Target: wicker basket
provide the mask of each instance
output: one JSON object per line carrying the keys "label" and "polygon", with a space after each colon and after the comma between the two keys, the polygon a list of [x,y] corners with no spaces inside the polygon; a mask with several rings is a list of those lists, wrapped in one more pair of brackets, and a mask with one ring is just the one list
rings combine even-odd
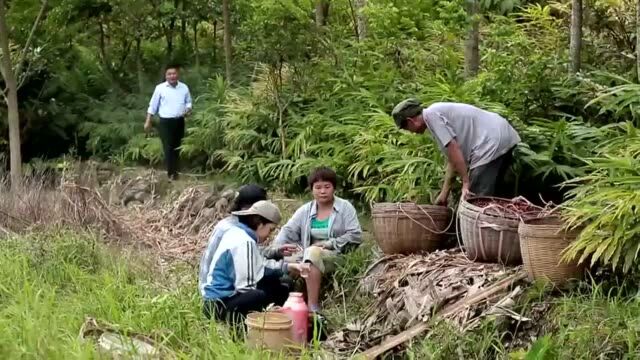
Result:
{"label": "wicker basket", "polygon": [[520,223],[519,229],[520,241],[520,245],[524,264],[530,280],[546,279],[557,286],[571,279],[582,279],[584,272],[584,266],[578,264],[577,260],[569,263],[560,262],[562,251],[575,239],[579,232],[575,231],[567,232],[563,230],[563,223],[558,217],[546,217],[544,218],[526,220]]}
{"label": "wicker basket", "polygon": [[[512,265],[517,265],[522,263],[521,251],[520,248],[518,230],[520,219],[516,218],[496,216],[486,213],[484,208],[474,205],[472,201],[478,199],[486,199],[491,200],[499,198],[485,198],[477,198],[461,201],[458,208],[459,234],[461,238],[468,256],[474,261],[491,262]],[[506,199],[499,199],[501,200],[510,201]]]}
{"label": "wicker basket", "polygon": [[451,225],[451,212],[449,208],[443,206],[421,205],[410,203],[379,203],[373,205],[372,212],[374,236],[379,246],[385,254],[407,254],[425,251],[432,251],[444,247],[447,235],[447,231]]}

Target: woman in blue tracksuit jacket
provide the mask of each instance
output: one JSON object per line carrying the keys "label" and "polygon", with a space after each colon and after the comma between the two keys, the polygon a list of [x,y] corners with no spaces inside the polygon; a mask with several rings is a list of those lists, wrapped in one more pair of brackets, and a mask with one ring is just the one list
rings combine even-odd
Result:
{"label": "woman in blue tracksuit jacket", "polygon": [[205,300],[204,310],[206,317],[214,316],[218,319],[234,323],[252,311],[261,311],[270,304],[283,305],[287,298],[289,290],[286,285],[281,284],[280,279],[283,274],[288,272],[299,273],[300,269],[300,264],[288,264],[284,261],[268,260],[261,254],[258,244],[266,240],[271,232],[281,220],[279,209],[272,202],[262,200],[255,203],[249,209],[231,212],[238,219],[224,233],[211,257],[210,265],[201,288],[202,294]]}
{"label": "woman in blue tracksuit jacket", "polygon": [[[213,266],[212,259],[220,243],[220,241],[225,232],[237,224],[237,217],[233,215],[229,215],[216,224],[209,238],[208,243],[203,254],[200,262],[199,279],[199,291],[204,298],[205,294],[204,287],[207,283],[207,278],[211,268]],[[231,211],[245,210],[249,208],[255,203],[262,200],[267,200],[267,193],[265,189],[260,186],[253,184],[249,184],[241,187],[238,191],[232,204]]]}

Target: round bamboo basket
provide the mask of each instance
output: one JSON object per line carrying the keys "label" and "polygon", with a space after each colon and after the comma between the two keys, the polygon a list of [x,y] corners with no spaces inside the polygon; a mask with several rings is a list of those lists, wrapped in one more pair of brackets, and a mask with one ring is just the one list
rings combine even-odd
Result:
{"label": "round bamboo basket", "polygon": [[452,215],[450,209],[444,206],[426,205],[419,205],[412,203],[378,203],[373,205],[372,212],[374,236],[379,246],[385,254],[407,254],[426,251],[432,251],[445,247],[447,232],[451,226]]}
{"label": "round bamboo basket", "polygon": [[571,279],[582,279],[584,272],[584,266],[578,264],[577,260],[567,263],[561,261],[562,252],[578,235],[580,231],[570,231],[568,232],[563,230],[563,222],[557,217],[546,217],[535,219],[529,219],[520,223],[519,228],[520,244],[524,265],[530,280],[535,280],[544,279],[558,286]]}
{"label": "round bamboo basket", "polygon": [[[472,203],[474,199],[499,199],[496,198],[481,197],[467,200],[462,200],[458,208],[459,229],[459,233],[468,256],[474,261],[498,263],[508,265],[517,265],[522,263],[522,259],[519,240],[518,227],[521,219],[515,218],[497,216],[485,213],[485,209]],[[507,201],[507,199],[500,199]]]}

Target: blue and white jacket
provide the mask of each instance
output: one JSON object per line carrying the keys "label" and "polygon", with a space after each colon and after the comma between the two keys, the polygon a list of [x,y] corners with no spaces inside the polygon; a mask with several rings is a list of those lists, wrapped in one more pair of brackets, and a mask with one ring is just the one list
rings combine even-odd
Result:
{"label": "blue and white jacket", "polygon": [[257,246],[257,237],[254,231],[243,224],[237,222],[236,218],[225,218],[214,229],[202,260],[200,272],[200,287],[201,295],[207,300],[222,299],[248,290],[255,289],[258,282],[266,275],[275,275],[280,276],[287,271],[287,264],[283,261],[269,260],[264,257]]}
{"label": "blue and white jacket", "polygon": [[237,224],[237,217],[232,215],[219,221],[215,226],[209,238],[207,246],[200,261],[199,278],[199,290],[202,296],[205,296],[204,287],[207,283],[207,278],[211,268],[213,266],[212,259],[225,232]]}

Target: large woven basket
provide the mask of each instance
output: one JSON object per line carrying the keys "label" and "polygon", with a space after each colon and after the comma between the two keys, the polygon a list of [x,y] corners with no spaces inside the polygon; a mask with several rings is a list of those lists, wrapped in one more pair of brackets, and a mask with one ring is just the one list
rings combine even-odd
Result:
{"label": "large woven basket", "polygon": [[509,202],[511,200],[489,197],[479,197],[461,201],[458,209],[459,233],[468,256],[474,261],[489,262],[512,265],[522,264],[522,259],[519,240],[518,229],[520,219],[516,217],[498,216],[488,213],[485,208],[474,205],[474,201],[483,200],[492,201],[497,200]]}
{"label": "large woven basket", "polygon": [[582,279],[584,272],[584,266],[578,264],[577,260],[568,263],[561,262],[562,252],[578,235],[580,231],[563,231],[563,222],[558,217],[544,217],[546,218],[530,219],[521,222],[519,226],[520,244],[524,265],[530,280],[534,280],[545,279],[557,286],[571,279]]}
{"label": "large woven basket", "polygon": [[374,236],[379,246],[385,254],[407,254],[425,251],[431,251],[445,247],[447,231],[451,225],[451,212],[449,208],[443,206],[419,205],[412,203],[378,203],[373,205],[372,212]]}

